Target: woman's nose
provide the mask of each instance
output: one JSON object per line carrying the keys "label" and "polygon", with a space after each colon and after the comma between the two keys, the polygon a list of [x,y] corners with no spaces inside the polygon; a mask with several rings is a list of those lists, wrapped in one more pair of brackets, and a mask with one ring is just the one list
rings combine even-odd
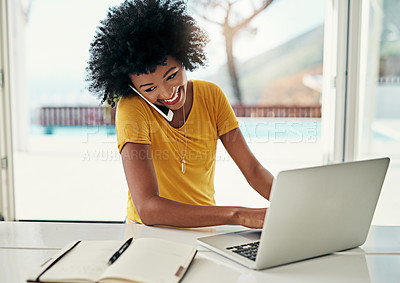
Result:
{"label": "woman's nose", "polygon": [[160,87],[159,90],[159,99],[168,99],[172,97],[173,95],[173,90],[174,92],[173,88],[169,87]]}

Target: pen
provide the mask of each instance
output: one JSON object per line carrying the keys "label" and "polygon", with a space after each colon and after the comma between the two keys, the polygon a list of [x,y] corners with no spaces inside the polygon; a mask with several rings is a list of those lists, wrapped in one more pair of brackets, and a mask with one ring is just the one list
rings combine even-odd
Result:
{"label": "pen", "polygon": [[113,264],[126,249],[128,248],[131,243],[133,239],[131,236],[119,249],[119,250],[112,255],[108,262],[109,265]]}

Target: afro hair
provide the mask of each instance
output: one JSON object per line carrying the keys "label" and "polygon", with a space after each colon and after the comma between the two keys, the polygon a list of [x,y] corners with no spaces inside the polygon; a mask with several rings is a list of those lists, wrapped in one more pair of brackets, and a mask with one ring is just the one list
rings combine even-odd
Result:
{"label": "afro hair", "polygon": [[105,19],[100,22],[89,50],[90,54],[86,71],[86,79],[89,91],[98,96],[103,104],[105,102],[114,107],[116,101],[121,97],[133,94],[128,86],[131,82],[128,74],[145,74],[154,72],[157,66],[165,64],[168,56],[176,58],[186,70],[192,71],[201,66],[205,66],[207,62],[204,49],[209,40],[206,32],[199,27],[194,19],[188,14],[185,1],[167,0],[128,0],[118,6],[110,8]]}

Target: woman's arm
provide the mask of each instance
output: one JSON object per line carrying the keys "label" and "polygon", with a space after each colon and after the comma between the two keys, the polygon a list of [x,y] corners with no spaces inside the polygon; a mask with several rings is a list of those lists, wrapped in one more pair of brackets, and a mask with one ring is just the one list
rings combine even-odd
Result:
{"label": "woman's arm", "polygon": [[227,206],[203,206],[186,204],[170,200],[159,196],[157,179],[150,152],[149,145],[132,143],[127,143],[123,148],[121,153],[125,174],[132,199],[139,215],[143,223],[147,225],[166,225],[180,227],[199,227],[230,224],[238,224],[252,228],[261,228],[263,224],[265,215],[265,209],[261,209]]}
{"label": "woman's arm", "polygon": [[261,195],[265,198],[268,199],[270,195],[272,183],[274,178],[272,174],[261,165],[252,153],[249,148],[239,128],[237,128],[221,136],[220,138],[224,146],[229,154],[235,162],[243,174],[250,185],[254,189]]}

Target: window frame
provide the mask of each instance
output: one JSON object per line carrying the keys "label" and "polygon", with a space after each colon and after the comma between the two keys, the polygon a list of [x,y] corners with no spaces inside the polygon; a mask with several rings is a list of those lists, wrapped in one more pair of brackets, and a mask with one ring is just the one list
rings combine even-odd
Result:
{"label": "window frame", "polygon": [[13,147],[12,130],[11,107],[10,65],[9,31],[8,10],[8,0],[0,0],[0,161],[1,159],[0,168],[0,217],[2,217],[7,221],[15,221],[15,205],[13,161]]}
{"label": "window frame", "polygon": [[324,151],[324,164],[335,163],[355,160],[357,156],[359,133],[359,111],[360,95],[359,91],[360,69],[361,33],[362,0],[345,1],[339,0],[327,0],[325,22],[324,55],[323,84],[322,115],[322,124]]}

